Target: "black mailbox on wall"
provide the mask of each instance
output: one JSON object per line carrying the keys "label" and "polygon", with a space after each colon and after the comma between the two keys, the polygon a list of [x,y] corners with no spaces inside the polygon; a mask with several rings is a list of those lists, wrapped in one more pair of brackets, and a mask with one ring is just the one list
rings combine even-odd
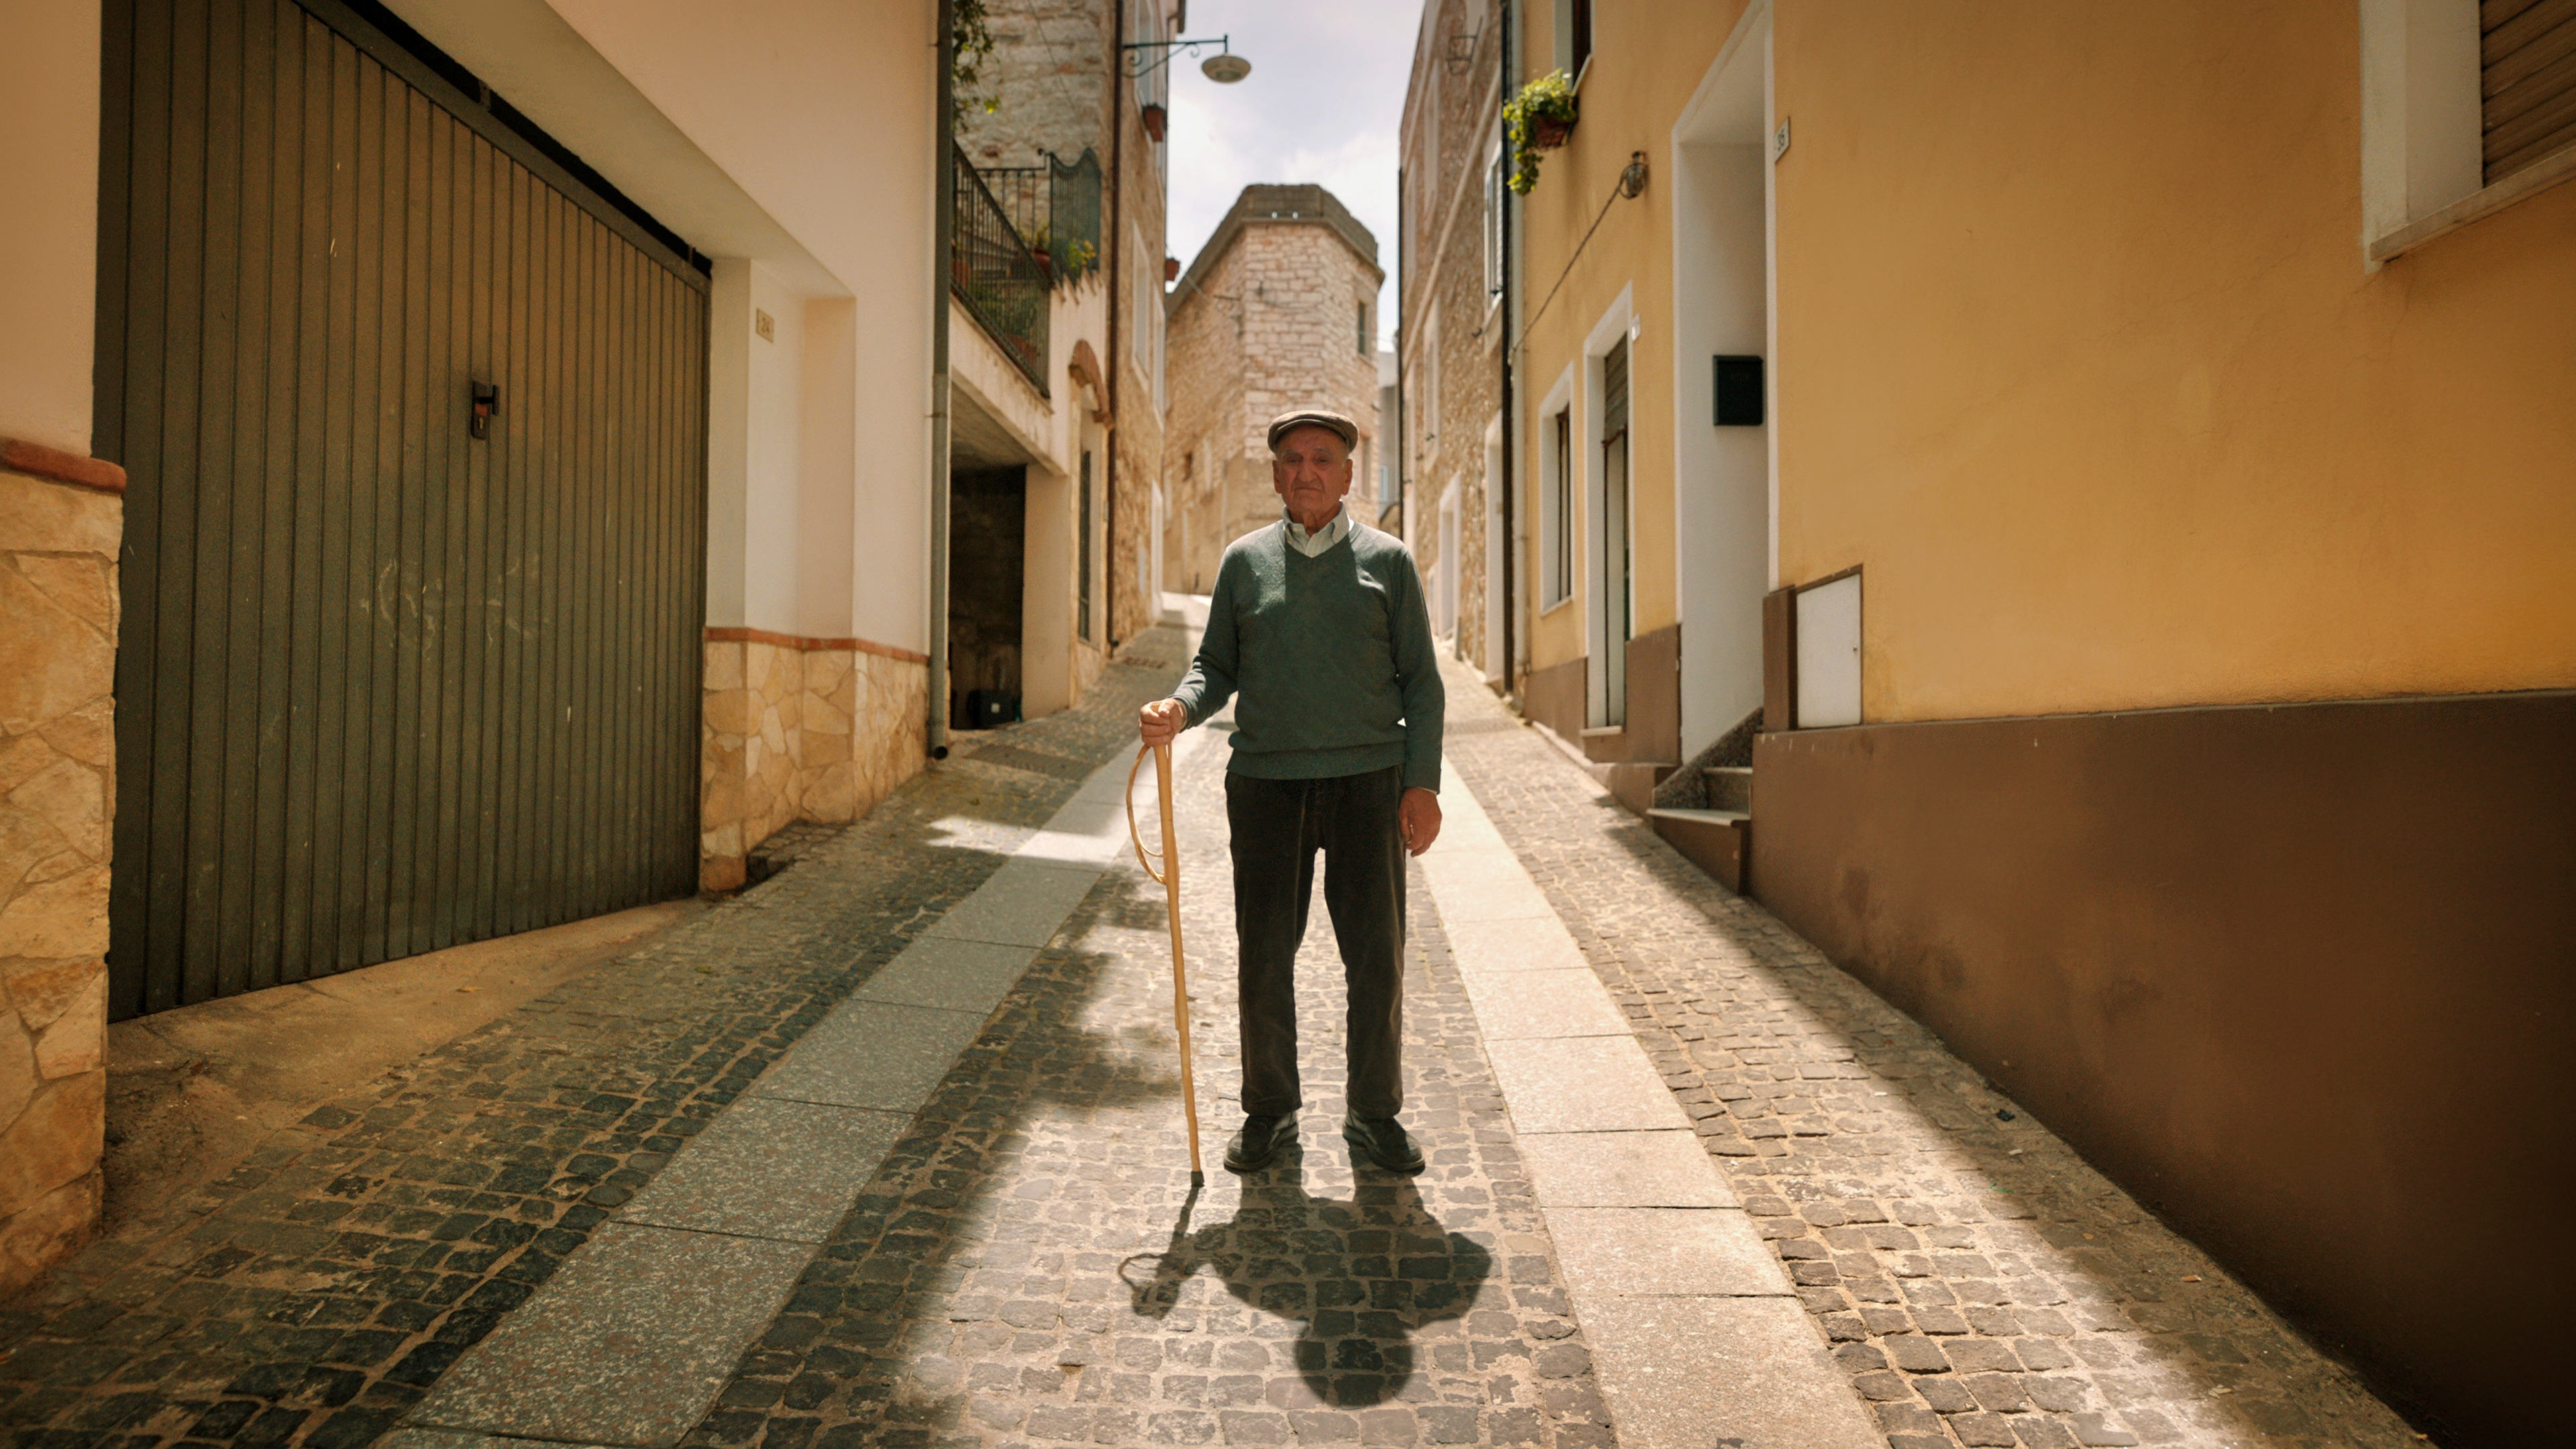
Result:
{"label": "black mailbox on wall", "polygon": [[1759,356],[1714,356],[1714,421],[1717,426],[1761,426],[1764,421],[1763,359]]}

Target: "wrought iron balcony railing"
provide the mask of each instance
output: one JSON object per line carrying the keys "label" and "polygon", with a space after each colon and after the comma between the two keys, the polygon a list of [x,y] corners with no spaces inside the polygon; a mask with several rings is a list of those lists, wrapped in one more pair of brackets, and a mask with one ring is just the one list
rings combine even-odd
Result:
{"label": "wrought iron balcony railing", "polygon": [[949,272],[953,295],[1044,395],[1048,395],[1047,366],[1052,268],[1034,252],[979,170],[960,147],[957,152],[952,203],[953,238]]}
{"label": "wrought iron balcony railing", "polygon": [[1051,269],[1052,279],[1059,285],[1075,282],[1098,266],[1103,188],[1102,169],[1096,155],[1088,149],[1071,164],[1054,158],[1033,167],[980,167],[980,173],[1009,221],[1034,254]]}

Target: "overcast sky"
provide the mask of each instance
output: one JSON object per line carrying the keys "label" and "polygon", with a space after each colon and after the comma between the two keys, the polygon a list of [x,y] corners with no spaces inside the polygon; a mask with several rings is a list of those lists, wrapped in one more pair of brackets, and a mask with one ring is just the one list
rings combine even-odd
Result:
{"label": "overcast sky", "polygon": [[1319,182],[1338,197],[1378,239],[1379,265],[1389,273],[1378,307],[1383,341],[1391,333],[1395,259],[1397,135],[1420,10],[1419,0],[1189,0],[1189,37],[1232,37],[1232,50],[1252,63],[1251,75],[1232,86],[1212,84],[1197,69],[1205,50],[1172,65],[1169,248],[1187,267],[1245,184]]}

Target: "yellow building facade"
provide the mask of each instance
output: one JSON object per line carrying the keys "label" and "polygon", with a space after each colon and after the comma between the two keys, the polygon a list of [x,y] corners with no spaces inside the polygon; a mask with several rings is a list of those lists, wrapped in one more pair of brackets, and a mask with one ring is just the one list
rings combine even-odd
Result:
{"label": "yellow building facade", "polygon": [[1727,877],[1917,1017],[2288,1312],[2462,1442],[2526,1442],[2539,1423],[2476,1347],[2483,1308],[2424,1246],[2448,1231],[2443,1200],[2556,1202],[2576,1163],[2555,1123],[2576,1098],[2546,1025],[2570,1009],[2576,825],[2576,185],[2576,116],[2537,53],[2565,17],[2531,6],[2405,0],[2137,7],[1790,0],[1686,6],[1604,2],[1522,8],[1521,74],[1578,73],[1580,118],[1514,213],[1516,583],[1526,714],[1584,752],[1639,806],[1673,767],[1737,749],[1757,715],[1749,806],[1725,821]]}

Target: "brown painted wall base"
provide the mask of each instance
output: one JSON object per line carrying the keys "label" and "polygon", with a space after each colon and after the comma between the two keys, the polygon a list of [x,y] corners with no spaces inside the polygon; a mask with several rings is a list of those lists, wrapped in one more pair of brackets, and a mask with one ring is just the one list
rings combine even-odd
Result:
{"label": "brown painted wall base", "polygon": [[1588,655],[1530,671],[1524,690],[1525,716],[1556,731],[1562,739],[1579,743],[1586,756],[1597,763],[1679,763],[1680,627],[1674,624],[1626,642],[1626,728],[1614,734],[1583,735],[1588,717]]}
{"label": "brown painted wall base", "polygon": [[2551,693],[1859,727],[1762,736],[1755,752],[1759,898],[1838,962],[1920,1019],[2134,1193],[2460,1443],[2538,1443],[2564,1430],[2560,1412],[2495,1340],[2509,1307],[2576,1295],[2576,1264],[2555,1247],[2576,1223],[2576,803],[2576,693]]}
{"label": "brown painted wall base", "polygon": [[1678,624],[1638,636],[1627,643],[1625,754],[1618,757],[1628,762],[1680,763],[1680,690],[1681,632]]}
{"label": "brown painted wall base", "polygon": [[1725,888],[1742,893],[1746,888],[1745,868],[1750,837],[1749,820],[1724,821],[1706,818],[1712,812],[1655,810],[1648,817],[1652,829],[1685,857]]}
{"label": "brown painted wall base", "polygon": [[1527,675],[1524,690],[1524,716],[1550,728],[1566,741],[1579,741],[1586,718],[1587,657],[1579,657],[1534,670]]}

